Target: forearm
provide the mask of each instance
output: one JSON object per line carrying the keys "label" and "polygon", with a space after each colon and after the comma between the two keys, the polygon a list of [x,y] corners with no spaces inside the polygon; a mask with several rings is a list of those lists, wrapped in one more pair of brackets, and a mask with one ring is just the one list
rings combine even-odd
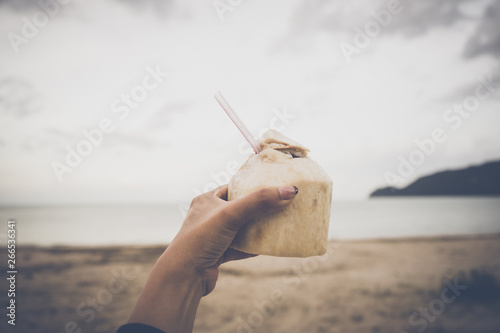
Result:
{"label": "forearm", "polygon": [[194,322],[197,309],[201,298],[203,294],[201,278],[191,267],[187,267],[185,263],[170,259],[167,253],[164,253],[155,265],[150,275],[149,279],[140,296],[136,306],[129,319],[129,323],[144,323],[158,328],[168,333],[177,333],[192,332]]}
{"label": "forearm", "polygon": [[215,287],[218,276],[218,265],[228,261],[247,258],[251,255],[230,248],[230,245],[238,231],[247,221],[282,209],[293,201],[298,189],[293,186],[264,188],[238,199],[228,202],[228,186],[224,185],[210,192],[199,196],[194,199],[180,231],[155,265],[149,279],[140,296],[136,306],[129,319],[129,323],[141,323],[155,327],[167,333],[181,333],[192,332],[197,309],[202,296],[209,294]]}

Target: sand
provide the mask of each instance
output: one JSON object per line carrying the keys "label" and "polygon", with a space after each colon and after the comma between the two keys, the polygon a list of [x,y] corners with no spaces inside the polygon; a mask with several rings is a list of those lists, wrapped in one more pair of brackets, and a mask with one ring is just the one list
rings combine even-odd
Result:
{"label": "sand", "polygon": [[[195,332],[417,332],[499,333],[500,327],[500,235],[330,242],[326,256],[303,259],[269,257],[263,256],[223,265],[216,289],[201,301],[195,324]],[[4,314],[0,327],[2,332],[102,332],[115,332],[118,326],[125,322],[156,259],[162,253],[164,246],[148,247],[117,247],[95,248],[61,247],[22,247],[18,249],[17,302],[16,330],[8,324]],[[0,285],[3,290],[7,290],[5,279]],[[7,304],[2,290],[2,306]]]}

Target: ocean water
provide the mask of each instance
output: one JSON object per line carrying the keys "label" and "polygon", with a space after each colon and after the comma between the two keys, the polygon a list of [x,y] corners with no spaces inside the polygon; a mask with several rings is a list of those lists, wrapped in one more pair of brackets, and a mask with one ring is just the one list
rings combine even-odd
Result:
{"label": "ocean water", "polygon": [[[90,206],[36,207],[0,207],[0,239],[2,244],[6,243],[7,220],[12,218],[16,219],[17,235],[18,244],[49,245],[109,245],[132,244],[138,245],[165,244],[171,241],[181,226],[183,219],[181,205],[170,204],[166,205]],[[411,198],[380,198],[363,201],[341,201],[333,202],[329,233],[330,239],[359,239],[449,235],[460,235],[500,233],[500,198],[487,198],[413,197]]]}

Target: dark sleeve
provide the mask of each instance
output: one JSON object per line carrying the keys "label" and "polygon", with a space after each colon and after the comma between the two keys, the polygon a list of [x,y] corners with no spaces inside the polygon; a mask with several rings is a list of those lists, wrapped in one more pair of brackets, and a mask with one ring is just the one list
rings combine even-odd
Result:
{"label": "dark sleeve", "polygon": [[155,327],[144,324],[136,323],[129,323],[122,326],[118,329],[117,333],[165,333],[165,332],[156,328]]}

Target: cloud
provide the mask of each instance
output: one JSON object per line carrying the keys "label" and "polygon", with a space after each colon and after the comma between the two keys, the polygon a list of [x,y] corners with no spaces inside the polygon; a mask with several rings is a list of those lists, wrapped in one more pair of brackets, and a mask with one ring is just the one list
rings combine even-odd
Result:
{"label": "cloud", "polygon": [[7,78],[0,80],[0,114],[7,115],[11,115],[15,117],[22,118],[38,113],[41,109],[41,98],[40,98],[32,85],[24,80],[15,78]]}
{"label": "cloud", "polygon": [[24,11],[24,10],[38,7],[38,1],[32,0],[0,0],[0,5],[4,5],[8,6],[12,9],[18,11]]}
{"label": "cloud", "polygon": [[[305,1],[298,7],[292,23],[294,32],[315,32],[319,30],[333,31],[342,30],[352,31],[353,27],[373,19],[374,13],[386,8],[390,2],[382,0],[372,1],[368,4],[364,1],[342,2],[334,2],[327,0]],[[437,26],[449,26],[460,20],[471,18],[461,8],[461,4],[469,2],[472,0],[445,0],[441,1],[400,1],[401,13],[392,16],[391,22],[385,31],[402,32],[408,35],[415,36],[425,33],[430,29]]]}
{"label": "cloud", "polygon": [[147,134],[139,132],[135,133],[129,133],[117,131],[110,134],[105,137],[106,144],[108,147],[113,145],[113,149],[121,148],[132,149],[137,148],[141,150],[147,150],[155,148],[166,148],[171,146],[170,142],[167,142],[156,137],[151,138]]}
{"label": "cloud", "polygon": [[490,54],[497,58],[500,57],[500,1],[494,1],[485,11],[482,19],[473,35],[470,38],[464,48],[464,57],[471,58],[486,54]]}
{"label": "cloud", "polygon": [[185,99],[176,99],[178,100],[169,101],[162,107],[157,110],[152,112],[147,121],[147,123],[144,127],[145,130],[152,131],[165,131],[165,129],[171,127],[175,122],[175,121],[181,113],[184,114],[187,112],[193,113],[193,108],[197,103],[191,100]]}
{"label": "cloud", "polygon": [[393,20],[387,28],[386,32],[400,32],[410,37],[418,36],[428,32],[431,28],[450,26],[459,21],[471,19],[472,17],[465,12],[461,7],[464,3],[472,2],[471,0],[444,0],[440,1],[402,1],[402,9],[401,14],[393,16]]}
{"label": "cloud", "polygon": [[[354,36],[356,27],[363,29],[367,22],[375,20],[376,13],[386,10],[392,1],[388,0],[378,0],[367,2],[358,0],[345,2],[345,1],[316,0],[302,2],[297,8],[292,18],[289,32],[278,44],[279,46],[286,45],[296,49],[297,44],[307,49],[305,44],[312,43],[315,36],[322,32],[331,35],[350,35]],[[451,26],[460,21],[478,20],[478,16],[474,14],[480,8],[484,7],[484,1],[462,0],[418,1],[403,0],[399,2],[400,13],[391,15],[389,24],[382,29],[382,34],[403,34],[407,37],[417,37],[427,33],[434,28]]]}
{"label": "cloud", "polygon": [[[493,1],[490,5],[486,7],[476,27],[474,32],[468,39],[464,47],[462,56],[468,60],[472,60],[481,56],[490,56],[496,59],[500,58],[500,1]],[[497,87],[500,80],[500,65],[498,64],[488,72],[491,73],[493,82],[495,82]],[[475,87],[478,82],[474,82],[453,94],[457,96],[465,95],[465,91],[470,93]],[[500,98],[498,94],[492,98]]]}
{"label": "cloud", "polygon": [[[159,17],[163,18],[168,16],[179,15],[185,18],[188,17],[193,8],[197,8],[193,6],[188,7],[182,2],[178,0],[116,0],[113,2],[127,6],[136,13],[142,13],[148,11],[154,13]],[[42,10],[43,3],[47,1],[31,0],[0,0],[0,4],[5,6],[16,12],[27,12],[35,10]],[[81,7],[85,7],[89,1],[84,1]],[[59,8],[68,7],[63,4],[60,4]],[[79,5],[77,3],[70,1],[67,3]],[[100,1],[95,1],[93,2],[97,3]],[[111,4],[112,7],[115,4]]]}
{"label": "cloud", "polygon": [[[121,188],[128,182],[148,189],[136,193],[138,198],[149,195],[149,184],[173,201],[179,199],[179,190],[192,194],[191,187],[202,188],[210,179],[209,172],[223,170],[228,162],[247,158],[239,150],[244,140],[212,98],[212,93],[220,88],[252,131],[271,126],[275,107],[297,117],[282,127],[284,133],[311,148],[314,158],[338,180],[338,197],[360,197],[377,185],[385,170],[397,162],[397,156],[413,149],[413,139],[425,137],[439,122],[446,103],[438,98],[462,88],[455,100],[460,101],[471,92],[465,88],[479,75],[490,73],[495,64],[490,57],[464,58],[464,45],[480,26],[484,10],[491,2],[459,0],[460,6],[450,1],[402,0],[403,10],[380,35],[364,57],[351,66],[339,61],[338,42],[352,40],[355,26],[364,27],[373,12],[387,7],[388,0],[359,1],[312,1],[246,2],[221,23],[209,2],[182,3],[178,1],[121,0],[72,2],[60,20],[51,22],[19,55],[5,51],[0,58],[7,72],[0,80],[10,81],[0,88],[0,152],[7,162],[1,171],[10,178],[0,187],[5,193],[10,187],[33,197],[35,188],[46,188],[49,195],[58,184],[50,165],[52,160],[65,161],[67,144],[73,147],[86,138],[81,131],[96,128],[103,117],[111,117],[117,126],[115,132],[105,135],[102,145],[68,179],[64,188],[85,200],[90,196],[78,188],[80,183],[93,189]],[[166,81],[124,119],[112,111],[111,102],[141,82],[146,65],[157,65],[172,72]],[[477,120],[494,125],[493,106],[488,101],[463,132],[463,140],[473,142],[477,138],[492,142],[499,138],[496,133],[474,125]],[[32,6],[25,14],[4,9],[0,25],[4,32],[21,30],[20,16],[38,9]],[[469,149],[448,140],[453,153],[465,151],[459,159],[462,164],[475,160],[478,155],[467,156]],[[459,160],[430,161],[421,171],[431,171]],[[266,52],[282,36],[284,53],[274,54]],[[44,110],[30,109],[28,101],[40,96]],[[35,0],[18,2],[37,4]],[[490,151],[480,151],[488,158]]]}

